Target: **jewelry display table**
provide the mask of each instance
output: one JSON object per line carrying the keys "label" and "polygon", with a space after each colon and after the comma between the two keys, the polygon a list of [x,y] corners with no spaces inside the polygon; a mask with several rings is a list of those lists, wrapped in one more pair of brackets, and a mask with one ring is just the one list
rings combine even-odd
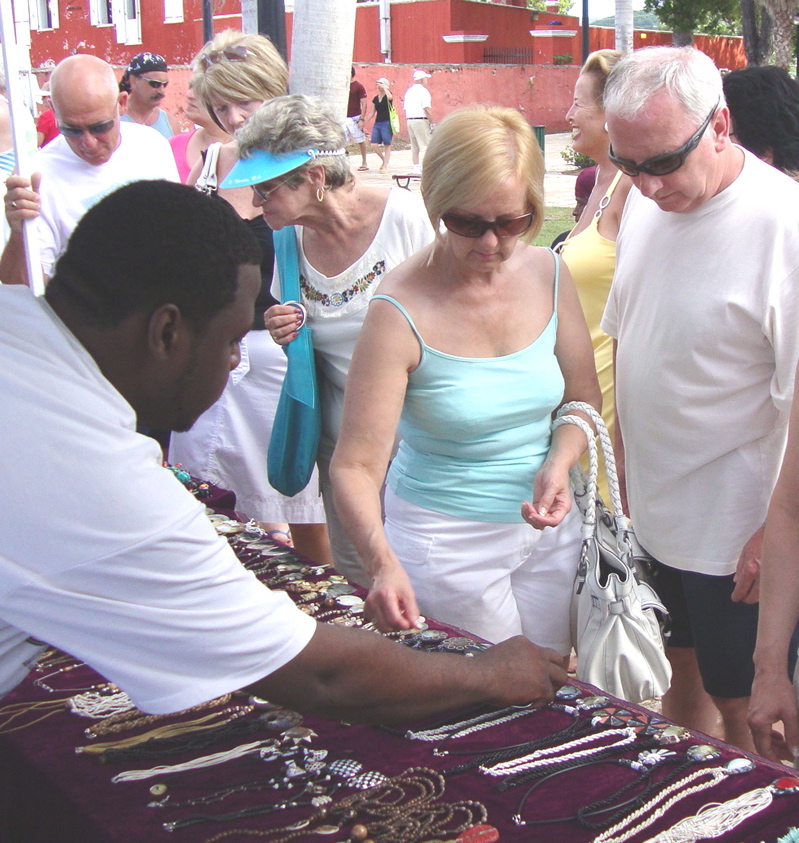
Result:
{"label": "jewelry display table", "polygon": [[[0,703],[0,842],[5,843],[84,843],[241,840],[412,843],[419,841],[545,841],[549,843],[607,843],[691,840],[690,836],[657,837],[710,803],[725,803],[725,819],[712,812],[702,819],[730,829],[713,838],[724,843],[774,843],[799,823],[799,800],[790,771],[700,735],[677,729],[649,710],[607,696],[575,681],[547,709],[476,710],[398,730],[352,725],[316,717],[303,717],[243,693],[177,715],[148,717],[124,708],[124,697],[89,668],[56,651],[48,651],[28,679]],[[273,588],[284,588],[310,613],[327,622],[361,626],[360,601],[363,591],[277,545],[255,529],[213,514],[218,531],[227,536],[242,562]],[[422,649],[448,649],[468,657],[484,645],[461,632],[429,620],[427,630],[404,636],[404,644]],[[188,770],[133,774],[160,766],[188,765]],[[106,719],[84,716],[110,712],[120,710]]]}

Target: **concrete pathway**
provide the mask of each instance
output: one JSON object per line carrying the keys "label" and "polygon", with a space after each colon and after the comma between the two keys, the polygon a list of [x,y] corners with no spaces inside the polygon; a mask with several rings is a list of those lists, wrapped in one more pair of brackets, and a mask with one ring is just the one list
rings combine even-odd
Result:
{"label": "concrete pathway", "polygon": [[[547,134],[545,141],[545,198],[547,207],[571,207],[574,203],[574,186],[578,170],[570,165],[562,158],[561,153],[569,144],[571,137],[570,133]],[[396,150],[392,150],[388,174],[379,174],[380,160],[376,153],[369,153],[367,159],[370,169],[364,172],[356,172],[357,177],[366,184],[384,185],[395,184],[392,175],[411,173],[411,150]],[[356,153],[350,157],[356,168],[360,161],[360,155]],[[411,190],[419,191],[419,180],[411,180]]]}

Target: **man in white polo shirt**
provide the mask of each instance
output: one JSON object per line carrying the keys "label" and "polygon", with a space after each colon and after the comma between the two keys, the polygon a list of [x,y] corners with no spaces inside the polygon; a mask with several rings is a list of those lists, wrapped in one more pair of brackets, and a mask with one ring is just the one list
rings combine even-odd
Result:
{"label": "man in white polo shirt", "polygon": [[413,72],[413,84],[406,90],[403,101],[403,105],[406,117],[411,145],[413,173],[421,173],[421,166],[424,154],[429,142],[431,130],[431,95],[427,87],[427,80],[432,76],[420,69]]}

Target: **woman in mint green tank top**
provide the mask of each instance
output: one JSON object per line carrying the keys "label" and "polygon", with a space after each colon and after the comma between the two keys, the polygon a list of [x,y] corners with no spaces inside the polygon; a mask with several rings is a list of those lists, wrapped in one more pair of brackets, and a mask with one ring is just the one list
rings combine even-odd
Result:
{"label": "woman in mint green tank top", "polygon": [[[568,606],[580,549],[579,518],[573,508],[568,473],[587,446],[582,431],[570,425],[551,432],[552,413],[565,401],[584,400],[599,408],[601,403],[588,332],[571,277],[551,250],[526,245],[541,227],[543,211],[543,160],[533,133],[518,113],[509,109],[478,107],[453,113],[438,127],[426,154],[422,191],[429,217],[438,234],[435,241],[387,275],[369,310],[353,358],[346,390],[344,423],[331,468],[338,507],[372,581],[367,607],[383,630],[411,628],[419,623],[420,611],[496,642],[520,633],[566,658],[570,648]],[[388,473],[383,526],[379,494],[397,432],[401,441]]]}

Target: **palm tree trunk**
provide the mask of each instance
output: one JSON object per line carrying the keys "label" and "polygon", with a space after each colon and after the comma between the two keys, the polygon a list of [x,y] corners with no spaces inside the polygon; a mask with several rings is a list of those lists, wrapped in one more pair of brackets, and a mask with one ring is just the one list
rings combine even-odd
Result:
{"label": "palm tree trunk", "polygon": [[633,48],[633,34],[634,30],[633,17],[632,0],[616,0],[615,5],[615,43],[616,49],[624,53],[631,52]]}
{"label": "palm tree trunk", "polygon": [[343,120],[346,115],[354,41],[356,2],[352,0],[295,0],[289,87],[291,93],[305,94],[322,98]]}
{"label": "palm tree trunk", "polygon": [[793,55],[794,19],[797,9],[797,0],[759,0],[770,12],[773,22],[774,65],[775,64],[788,70]]}

